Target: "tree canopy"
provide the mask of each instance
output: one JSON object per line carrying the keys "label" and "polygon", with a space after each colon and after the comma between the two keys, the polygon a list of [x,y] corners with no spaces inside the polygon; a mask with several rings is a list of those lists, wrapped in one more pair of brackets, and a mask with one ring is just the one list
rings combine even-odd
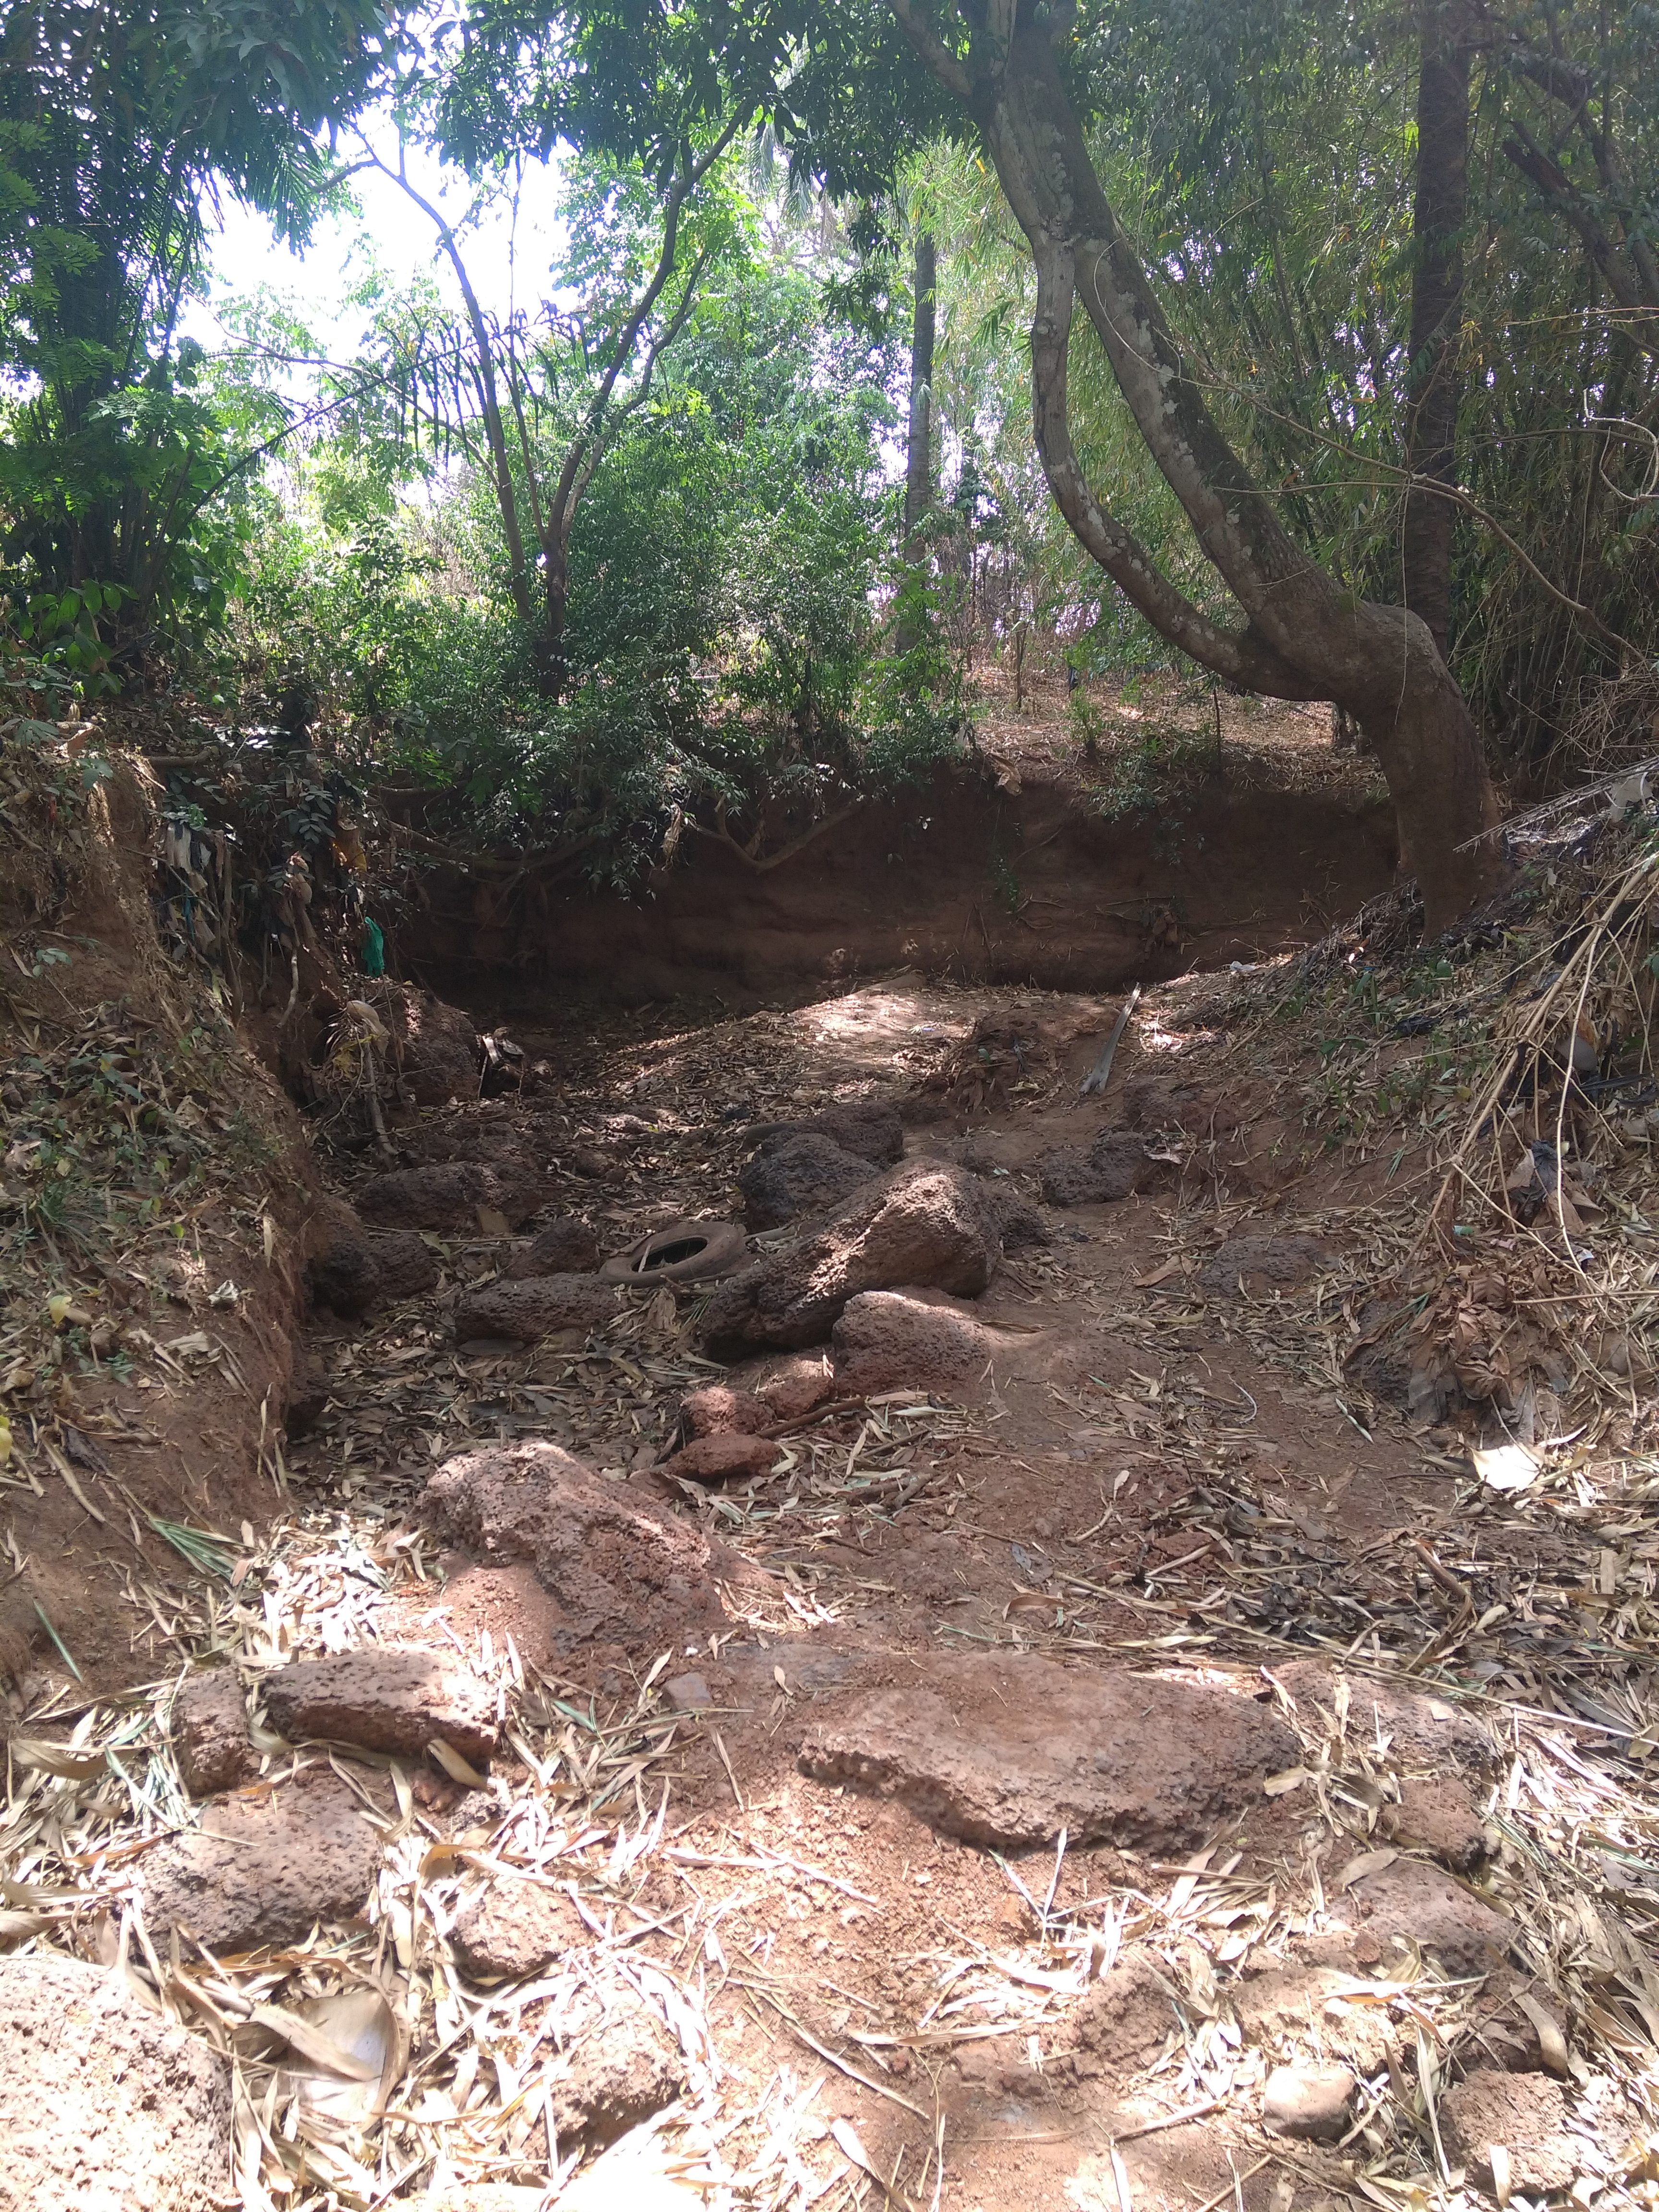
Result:
{"label": "tree canopy", "polygon": [[0,35],[0,356],[14,392],[0,470],[5,553],[34,584],[98,590],[143,624],[158,598],[198,589],[175,566],[178,550],[227,477],[220,424],[198,392],[200,347],[176,340],[179,308],[201,270],[211,197],[228,190],[266,212],[282,236],[303,239],[328,187],[333,164],[319,133],[351,114],[375,84],[386,52],[385,18],[371,0],[238,0],[232,5],[112,6],[102,0],[39,0],[8,9]]}
{"label": "tree canopy", "polygon": [[[963,660],[1066,628],[1067,657],[1123,665],[1170,653],[1218,684],[1336,708],[1376,748],[1433,925],[1453,918],[1502,875],[1492,773],[1535,784],[1572,772],[1571,735],[1589,696],[1653,659],[1659,272],[1653,240],[1658,56],[1650,8],[1460,0],[1188,0],[1152,12],[1114,0],[488,0],[395,22],[363,0],[124,9],[67,0],[9,12],[0,104],[0,333],[7,374],[0,511],[14,644],[105,685],[162,645],[225,693],[277,680],[278,632],[331,662],[368,746],[388,746],[505,832],[617,866],[688,829],[775,849],[873,775],[904,773],[961,741]],[[268,302],[245,301],[222,353],[178,337],[218,194],[236,194],[298,238],[368,162],[400,179],[449,278],[397,295],[370,282],[357,357],[325,362]],[[469,180],[476,213],[532,188],[562,208],[560,263],[506,309],[482,298],[470,268],[471,227],[415,182],[409,153]]]}

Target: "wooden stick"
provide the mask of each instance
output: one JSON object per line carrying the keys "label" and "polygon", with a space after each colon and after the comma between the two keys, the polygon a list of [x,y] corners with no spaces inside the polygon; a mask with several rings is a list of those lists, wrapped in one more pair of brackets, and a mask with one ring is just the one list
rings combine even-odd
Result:
{"label": "wooden stick", "polygon": [[1142,986],[1138,982],[1123,1005],[1101,1055],[1080,1086],[1080,1095],[1086,1097],[1103,1093],[1109,1079],[1117,1048],[1134,1009],[1142,994]]}

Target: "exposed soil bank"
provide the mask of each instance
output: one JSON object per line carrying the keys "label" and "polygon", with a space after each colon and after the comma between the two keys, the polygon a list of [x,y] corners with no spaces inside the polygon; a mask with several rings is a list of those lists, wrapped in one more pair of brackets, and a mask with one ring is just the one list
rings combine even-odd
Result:
{"label": "exposed soil bank", "polygon": [[232,1532],[278,1498],[276,1442],[289,1395],[301,1307],[301,1240],[315,1173],[301,1121],[201,969],[169,960],[158,937],[152,896],[160,837],[154,778],[138,757],[116,752],[109,776],[86,791],[71,767],[14,748],[4,758],[8,838],[0,847],[0,939],[9,958],[0,994],[0,1475],[9,1562],[0,1585],[0,1689],[71,1659],[85,1686],[125,1683],[153,1668],[155,1624],[134,1590],[165,1586],[179,1559],[168,1530]]}
{"label": "exposed soil bank", "polygon": [[1269,955],[1302,943],[1389,885],[1397,858],[1390,811],[1348,790],[1236,788],[1224,780],[1161,814],[1108,820],[1068,779],[1024,777],[1017,793],[1000,788],[990,774],[955,773],[896,804],[860,811],[777,866],[759,869],[732,848],[699,838],[634,902],[537,880],[428,873],[399,941],[409,973],[479,1010],[539,984],[599,990],[620,1003],[715,994],[738,1006],[908,966],[961,979],[1091,991]]}

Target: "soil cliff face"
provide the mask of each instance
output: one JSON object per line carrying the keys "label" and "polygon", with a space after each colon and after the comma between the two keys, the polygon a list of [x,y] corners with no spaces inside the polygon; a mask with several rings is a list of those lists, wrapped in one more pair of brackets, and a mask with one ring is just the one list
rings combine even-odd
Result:
{"label": "soil cliff face", "polygon": [[279,1504],[277,1441],[290,1384],[301,1295],[301,1231],[315,1180],[298,1116],[251,1049],[204,964],[169,958],[158,936],[152,899],[160,833],[150,773],[137,757],[78,756],[70,748],[9,746],[0,757],[0,935],[7,953],[0,991],[0,1483],[4,1483],[11,1578],[0,1598],[0,1678],[71,1660],[89,1685],[143,1674],[151,1621],[140,1593],[153,1572],[179,1567],[178,1531],[228,1531]]}
{"label": "soil cliff face", "polygon": [[1101,989],[1277,952],[1306,939],[1389,884],[1397,856],[1387,808],[1328,790],[1237,789],[1223,782],[1163,811],[1107,818],[1068,780],[1023,778],[1012,792],[988,775],[951,773],[894,804],[862,809],[776,866],[749,860],[732,845],[702,837],[683,841],[679,856],[634,903],[529,875],[465,878],[441,871],[424,878],[401,945],[410,971],[476,1006],[520,988],[557,982],[628,1002],[714,994],[739,1005],[911,966],[930,974],[1063,989]]}

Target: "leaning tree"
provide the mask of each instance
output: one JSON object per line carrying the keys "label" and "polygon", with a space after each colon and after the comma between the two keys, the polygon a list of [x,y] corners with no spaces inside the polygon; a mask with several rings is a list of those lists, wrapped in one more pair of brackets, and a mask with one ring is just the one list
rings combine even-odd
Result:
{"label": "leaning tree", "polygon": [[[1182,289],[1162,258],[1149,264],[1113,204],[1102,172],[1095,39],[1107,0],[476,0],[472,51],[511,51],[532,23],[559,23],[569,74],[550,110],[560,128],[623,147],[668,173],[695,114],[764,118],[799,161],[837,191],[878,198],[918,143],[940,131],[972,142],[994,173],[1028,246],[1036,278],[1030,349],[1036,447],[1056,505],[1081,544],[1167,643],[1225,684],[1275,698],[1332,702],[1360,724],[1382,763],[1430,933],[1449,926],[1498,885],[1505,866],[1480,733],[1444,653],[1450,507],[1456,503],[1459,323],[1471,42],[1496,29],[1480,0],[1415,0],[1421,76],[1419,157],[1412,224],[1413,298],[1389,349],[1406,379],[1407,432],[1397,471],[1405,556],[1396,602],[1358,590],[1294,524],[1295,508],[1240,450],[1250,426],[1216,395],[1182,319]],[[1199,604],[1114,512],[1109,489],[1090,481],[1073,441],[1066,388],[1080,304],[1145,449],[1178,504],[1217,587]],[[1582,232],[1595,210],[1579,186],[1563,185],[1556,198]],[[1200,271],[1220,251],[1214,237],[1181,240],[1182,265]],[[1613,246],[1637,267],[1641,256],[1621,232]],[[650,88],[672,79],[672,116]],[[1355,176],[1355,193],[1376,190],[1376,178]],[[1556,180],[1534,162],[1540,191]]]}
{"label": "leaning tree", "polygon": [[[1069,58],[1076,35],[1075,12],[1019,0],[968,0],[928,11],[918,0],[890,0],[892,14],[920,63],[972,123],[1028,244],[1037,279],[1031,339],[1034,418],[1037,447],[1055,502],[1083,545],[1165,641],[1227,684],[1276,698],[1331,701],[1357,719],[1377,752],[1395,803],[1405,857],[1419,878],[1428,930],[1447,927],[1497,884],[1503,864],[1498,842],[1481,836],[1496,816],[1478,732],[1427,623],[1407,607],[1360,599],[1303,548],[1218,422],[1200,377],[1105,190],[1087,143]],[[1201,550],[1239,611],[1236,623],[1220,623],[1180,591],[1087,479],[1073,443],[1067,412],[1067,365],[1079,301],[1149,454],[1182,507]]]}

